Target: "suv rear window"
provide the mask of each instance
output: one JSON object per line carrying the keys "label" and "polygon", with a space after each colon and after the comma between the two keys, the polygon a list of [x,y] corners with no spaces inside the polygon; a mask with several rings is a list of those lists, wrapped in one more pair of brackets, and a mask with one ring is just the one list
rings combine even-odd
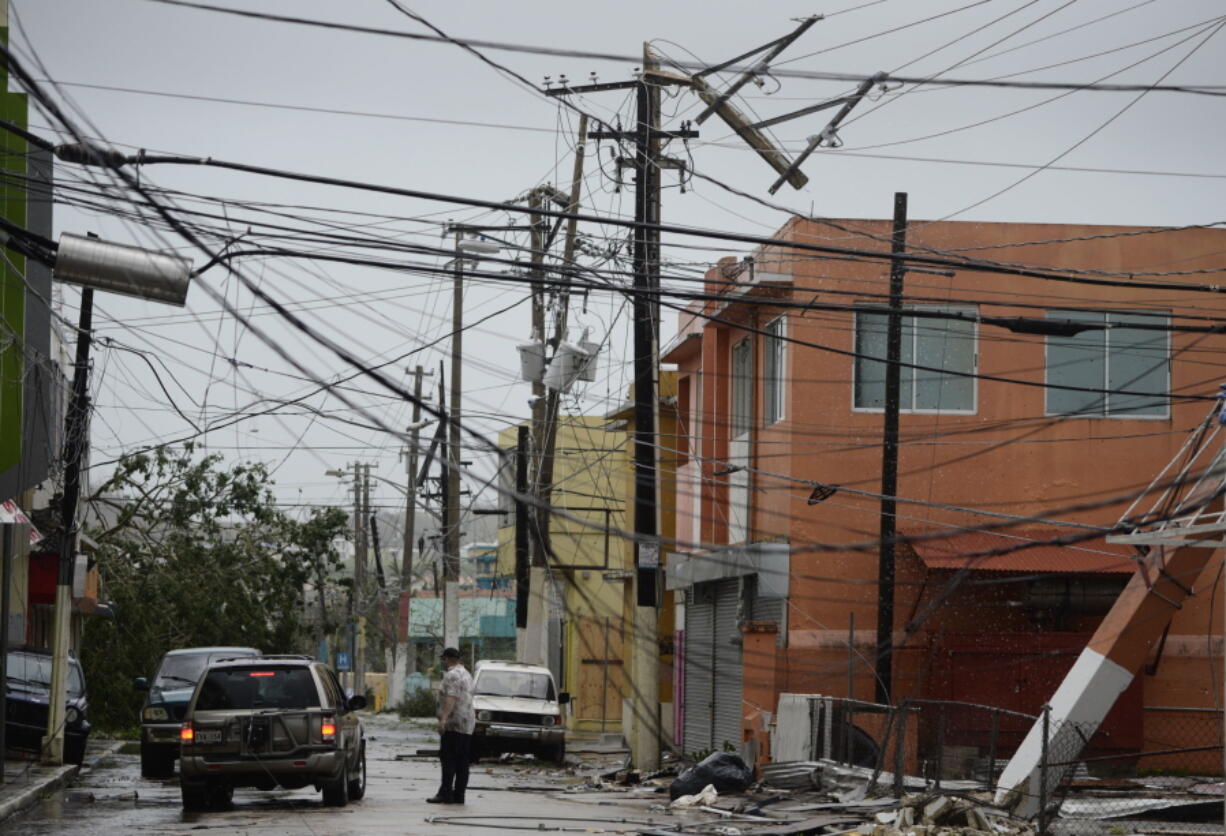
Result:
{"label": "suv rear window", "polygon": [[474,694],[504,697],[518,697],[547,700],[557,700],[551,675],[546,674],[504,670],[484,670],[479,672],[474,687]]}
{"label": "suv rear window", "polygon": [[262,667],[216,669],[209,672],[201,685],[195,705],[195,711],[255,709],[264,708],[305,708],[318,707],[320,703],[314,679],[308,667]]}

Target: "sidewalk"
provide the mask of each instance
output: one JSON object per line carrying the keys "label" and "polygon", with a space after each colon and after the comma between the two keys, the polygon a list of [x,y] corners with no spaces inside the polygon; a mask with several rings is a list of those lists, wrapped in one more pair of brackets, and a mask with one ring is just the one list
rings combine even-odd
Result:
{"label": "sidewalk", "polygon": [[[0,829],[9,817],[35,803],[41,797],[52,792],[73,781],[81,768],[75,765],[47,766],[41,765],[33,754],[10,752],[10,758],[4,761],[4,782],[0,787]],[[86,751],[85,768],[99,758],[121,747],[124,741],[103,740],[91,741]]]}

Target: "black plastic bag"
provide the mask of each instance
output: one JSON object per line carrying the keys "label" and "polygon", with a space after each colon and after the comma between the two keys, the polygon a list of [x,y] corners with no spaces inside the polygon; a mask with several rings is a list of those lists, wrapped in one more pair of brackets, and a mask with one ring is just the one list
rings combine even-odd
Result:
{"label": "black plastic bag", "polygon": [[726,752],[717,752],[685,771],[674,780],[669,788],[670,799],[674,800],[682,796],[697,794],[710,784],[721,794],[744,791],[753,781],[753,772],[737,754]]}

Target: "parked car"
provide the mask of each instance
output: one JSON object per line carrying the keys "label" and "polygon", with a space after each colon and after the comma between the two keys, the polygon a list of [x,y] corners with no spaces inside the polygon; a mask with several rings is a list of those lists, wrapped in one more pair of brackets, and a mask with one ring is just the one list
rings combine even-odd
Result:
{"label": "parked car", "polygon": [[473,702],[476,715],[476,725],[472,741],[473,759],[484,755],[505,752],[519,752],[535,754],[539,758],[561,762],[565,755],[565,730],[561,715],[561,706],[569,702],[569,694],[557,691],[552,673],[545,667],[510,661],[483,660],[477,663],[474,679]]}
{"label": "parked car", "polygon": [[141,711],[141,734],[140,739],[141,773],[144,778],[164,778],[173,775],[175,761],[178,757],[180,748],[179,736],[183,715],[199,678],[211,662],[226,658],[260,656],[260,650],[248,647],[197,647],[171,650],[162,657],[151,680],[141,677],[134,679],[134,689],[148,693]]}
{"label": "parked car", "polygon": [[[6,671],[7,689],[5,725],[6,746],[40,753],[47,730],[52,663],[50,651],[36,648],[20,647],[8,650]],[[90,727],[87,717],[87,695],[82,669],[78,661],[70,655],[67,669],[64,762],[80,765],[83,761]]]}
{"label": "parked car", "polygon": [[356,711],[366,706],[365,696],[347,697],[331,667],[307,657],[268,656],[259,658],[222,660],[210,665],[197,685],[180,727],[180,780],[183,808],[193,810],[228,804],[236,787],[296,789],[312,785],[323,792],[323,803],[339,807],[364,796],[366,788],[365,732]]}

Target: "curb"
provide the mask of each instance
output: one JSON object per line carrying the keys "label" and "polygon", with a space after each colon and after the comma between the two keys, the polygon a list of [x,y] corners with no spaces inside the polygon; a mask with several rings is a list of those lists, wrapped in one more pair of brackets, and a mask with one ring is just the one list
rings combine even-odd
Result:
{"label": "curb", "polygon": [[[68,784],[77,777],[81,767],[77,765],[63,765],[51,772],[43,775],[32,781],[9,797],[0,801],[0,828],[11,817],[37,802],[40,797],[55,791]],[[88,761],[86,765],[91,766],[101,758],[118,751],[126,741],[116,741]],[[5,784],[0,787],[12,786]]]}
{"label": "curb", "polygon": [[10,797],[0,802],[0,825],[17,813],[32,805],[43,795],[55,791],[75,778],[81,767],[74,765],[63,765],[54,771],[33,781]]}

